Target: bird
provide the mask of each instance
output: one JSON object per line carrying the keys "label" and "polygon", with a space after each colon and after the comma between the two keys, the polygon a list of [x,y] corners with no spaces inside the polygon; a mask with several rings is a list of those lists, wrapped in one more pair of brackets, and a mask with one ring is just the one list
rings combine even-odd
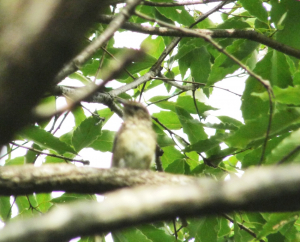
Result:
{"label": "bird", "polygon": [[155,132],[152,127],[151,117],[147,109],[144,105],[139,102],[133,101],[121,101],[124,106],[124,113],[123,117],[124,121],[116,135],[114,140],[112,162],[112,167],[124,168],[137,169],[150,169],[151,163],[155,160],[156,140],[157,137]]}

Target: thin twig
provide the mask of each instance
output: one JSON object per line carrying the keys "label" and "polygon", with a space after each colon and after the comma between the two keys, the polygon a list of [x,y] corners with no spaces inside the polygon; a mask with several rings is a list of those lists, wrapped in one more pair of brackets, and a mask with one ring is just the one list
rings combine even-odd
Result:
{"label": "thin twig", "polygon": [[149,103],[147,106],[147,107],[154,104],[161,102],[166,101],[170,99],[183,93],[187,91],[184,90],[182,91],[181,91],[170,96],[163,99],[158,100],[154,102]]}
{"label": "thin twig", "polygon": [[122,26],[125,21],[129,19],[133,12],[135,7],[139,4],[141,0],[127,0],[127,4],[125,6],[121,11],[111,22],[100,36],[96,39],[89,45],[78,55],[59,72],[55,79],[55,83],[58,83],[70,74],[76,71],[78,67],[82,65],[89,60],[96,51],[113,36],[116,31]]}
{"label": "thin twig", "polygon": [[266,148],[270,133],[272,121],[273,113],[273,107],[272,96],[272,92],[271,94],[268,90],[269,102],[269,108],[270,112],[269,114],[269,118],[266,134],[266,136],[263,143],[262,147],[262,151],[259,163],[259,165],[261,165],[264,159],[265,152]]}
{"label": "thin twig", "polygon": [[[10,154],[17,149],[21,147],[16,146],[18,147],[16,147],[12,149],[8,152],[0,157],[0,160],[6,156]],[[22,144],[22,145],[26,144],[30,141],[27,141]]]}
{"label": "thin twig", "polygon": [[[196,109],[197,114],[199,119],[200,122],[201,120],[201,118],[199,110],[197,104],[195,95],[196,89],[193,89],[192,92],[194,105]],[[195,82],[194,83],[194,78],[192,79],[193,81],[193,86]]]}
{"label": "thin twig", "polygon": [[144,82],[142,88],[140,92],[139,103],[141,101],[142,95],[143,93],[147,82]]}
{"label": "thin twig", "polygon": [[[172,79],[167,78],[163,77],[152,77],[152,79],[163,80],[161,81],[166,81],[170,84],[172,85],[173,84],[169,82],[175,82],[190,83],[194,85],[190,86],[187,85],[185,86],[180,86],[176,85],[176,87],[184,91],[192,90],[196,89],[195,88],[200,88],[196,86],[202,86],[206,87],[206,84],[204,83],[197,83],[189,81],[184,81]],[[211,87],[223,90],[231,93],[240,97],[243,95],[234,92],[228,89],[220,87],[213,85],[207,87]],[[194,88],[190,88],[192,87],[196,87]]]}
{"label": "thin twig", "polygon": [[300,150],[300,146],[298,146],[290,152],[280,160],[277,164],[278,165],[282,164],[287,160],[293,155]]}
{"label": "thin twig", "polygon": [[[118,61],[118,59],[105,48],[101,47],[101,49],[105,52],[115,60]],[[128,68],[123,68],[123,69],[133,80],[137,79],[126,69]]]}
{"label": "thin twig", "polygon": [[[100,71],[102,68],[104,62],[105,54],[106,52],[104,51],[103,52],[100,59],[99,65],[95,74],[93,82],[96,83],[96,81]],[[107,44],[106,42],[105,47],[101,47],[103,50],[106,50]]]}
{"label": "thin twig", "polygon": [[69,111],[65,113],[63,118],[62,119],[62,120],[59,124],[55,130],[52,134],[55,134],[61,127],[66,118],[70,112],[71,111]]}
{"label": "thin twig", "polygon": [[42,155],[45,155],[53,157],[60,159],[61,159],[73,162],[77,162],[81,163],[85,165],[89,165],[91,163],[87,160],[82,160],[74,159],[66,157],[59,155],[51,154],[39,151],[39,150],[29,147],[28,147],[21,145],[18,144],[12,141],[10,143],[16,146],[24,148],[28,150],[30,150]]}
{"label": "thin twig", "polygon": [[[251,235],[252,237],[257,238],[257,235],[250,229],[246,227],[242,224],[238,222],[237,223],[237,224],[240,228],[241,229],[245,231]],[[223,214],[221,215],[232,223],[234,223],[234,221],[230,216],[226,214]],[[259,241],[261,242],[265,242],[264,240],[260,239]]]}

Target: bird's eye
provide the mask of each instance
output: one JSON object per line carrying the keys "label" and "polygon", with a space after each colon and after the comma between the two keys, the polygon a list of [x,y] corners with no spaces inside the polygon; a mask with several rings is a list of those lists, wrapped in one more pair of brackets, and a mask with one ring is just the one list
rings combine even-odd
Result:
{"label": "bird's eye", "polygon": [[135,106],[132,108],[136,111],[140,109],[140,107],[136,106]]}

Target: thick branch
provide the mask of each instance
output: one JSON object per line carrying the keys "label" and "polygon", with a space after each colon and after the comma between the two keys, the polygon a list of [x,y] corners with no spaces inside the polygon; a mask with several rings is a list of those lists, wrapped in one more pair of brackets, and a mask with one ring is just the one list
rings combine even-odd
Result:
{"label": "thick branch", "polygon": [[[216,30],[198,29],[194,29],[194,31],[212,38],[235,38],[252,40],[265,45],[281,52],[295,57],[300,59],[300,50],[291,47],[283,44],[277,41],[255,31],[251,30],[234,30],[230,29],[226,30],[222,29]],[[191,33],[192,32],[186,33],[173,29],[162,27],[143,26],[135,23],[125,22],[122,26],[122,28],[136,32],[148,34],[152,35],[165,36],[188,37],[197,37],[196,35]],[[99,15],[97,19],[102,23],[108,23],[112,20],[112,16],[106,15]]]}
{"label": "thick branch", "polygon": [[7,224],[0,233],[0,242],[29,241],[60,241],[70,239],[80,235],[97,234],[142,223],[174,218],[174,216],[202,216],[212,214],[218,214],[237,210],[261,212],[271,212],[294,211],[300,209],[299,201],[300,197],[300,165],[291,165],[283,167],[274,167],[254,169],[245,173],[242,178],[237,178],[224,182],[218,182],[208,179],[199,179],[193,183],[155,186],[141,186],[129,189],[125,189],[108,194],[106,199],[102,203],[92,202],[82,202],[56,208],[45,215]]}
{"label": "thick branch", "polygon": [[0,146],[8,142],[14,133],[19,130],[29,122],[31,118],[31,110],[37,103],[44,93],[49,89],[53,82],[54,77],[64,64],[73,58],[80,46],[85,32],[95,19],[98,12],[104,5],[97,0],[89,0],[85,1],[77,0],[47,0],[43,1],[35,0],[22,1],[22,5],[17,1],[13,1],[8,4],[2,4],[0,10],[1,19],[0,24],[0,114]]}
{"label": "thick branch", "polygon": [[0,195],[23,195],[35,192],[48,192],[60,190],[61,191],[81,193],[102,193],[121,188],[147,184],[158,185],[166,183],[185,184],[194,182],[195,178],[184,176],[175,176],[165,173],[157,173],[149,171],[141,171],[121,169],[101,169],[89,167],[78,167],[73,165],[63,164],[59,164],[55,165],[46,165],[39,167],[35,167],[31,165],[0,167]]}

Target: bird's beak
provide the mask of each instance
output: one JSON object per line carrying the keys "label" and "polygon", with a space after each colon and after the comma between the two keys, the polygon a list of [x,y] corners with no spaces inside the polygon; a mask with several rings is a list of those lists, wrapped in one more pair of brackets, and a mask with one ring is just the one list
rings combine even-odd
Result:
{"label": "bird's beak", "polygon": [[128,100],[120,98],[116,98],[118,99],[116,100],[124,106],[128,104],[130,102]]}

